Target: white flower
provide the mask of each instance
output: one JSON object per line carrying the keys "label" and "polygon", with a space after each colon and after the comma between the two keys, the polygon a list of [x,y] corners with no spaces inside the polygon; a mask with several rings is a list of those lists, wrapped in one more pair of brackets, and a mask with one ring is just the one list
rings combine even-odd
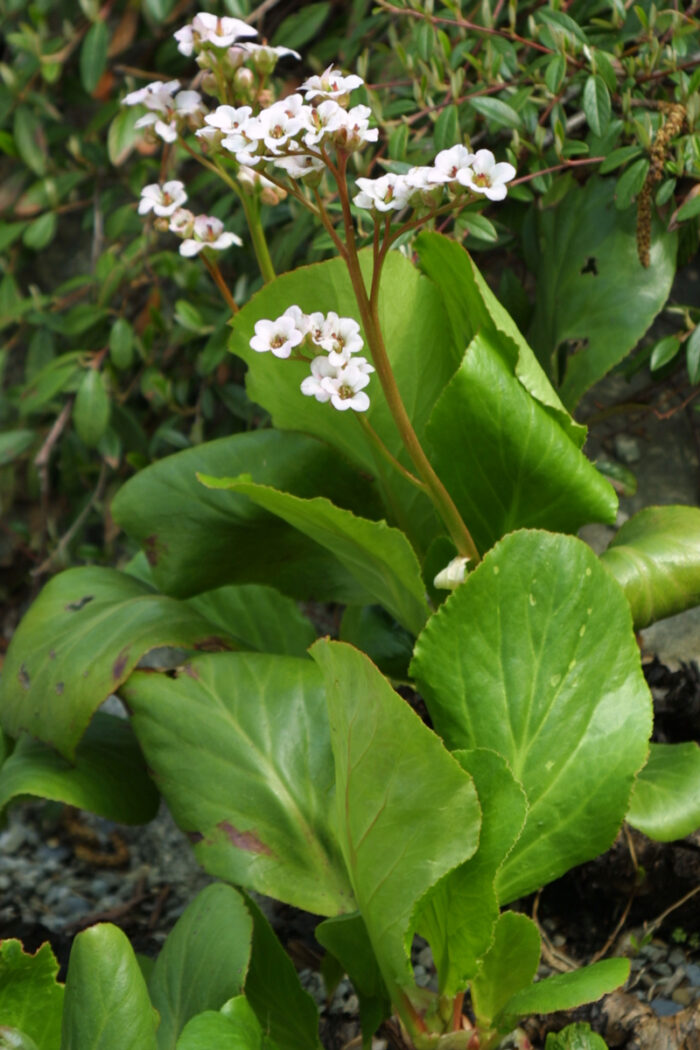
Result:
{"label": "white flower", "polygon": [[320,355],[313,359],[310,364],[311,374],[302,381],[300,389],[305,396],[314,396],[317,401],[324,403],[330,401],[331,393],[323,385],[323,380],[327,378],[336,378],[338,370],[331,364],[326,356]]}
{"label": "white flower", "polygon": [[193,232],[195,217],[193,213],[187,209],[179,208],[172,216],[169,225],[169,230],[182,238],[190,238]]}
{"label": "white flower", "polygon": [[256,119],[249,120],[243,130],[248,138],[255,141],[263,141],[266,148],[275,155],[285,152],[289,143],[299,132],[310,129],[310,107],[305,106],[301,95],[294,94],[273,104],[260,112]]}
{"label": "white flower", "polygon": [[257,31],[241,20],[233,17],[218,17],[212,13],[200,12],[194,18],[190,24],[177,31],[174,35],[178,43],[178,49],[182,54],[189,56],[196,50],[207,44],[219,48],[229,48],[239,37],[248,37],[257,35]]}
{"label": "white flower", "polygon": [[466,572],[466,566],[470,559],[468,557],[458,556],[451,560],[449,564],[436,575],[433,582],[433,586],[437,589],[442,589],[453,590],[464,581]]}
{"label": "white flower", "polygon": [[412,168],[407,172],[405,177],[407,185],[412,188],[424,191],[432,191],[438,186],[442,185],[450,180],[449,176],[435,167],[429,166],[421,166]]}
{"label": "white flower", "polygon": [[169,90],[158,93],[152,92],[144,97],[141,104],[145,104],[150,111],[135,122],[134,128],[151,128],[160,138],[169,143],[174,142],[181,126],[199,118],[204,111],[201,95],[195,91],[181,91],[172,99],[171,92],[173,85],[179,86],[177,80],[163,86]]}
{"label": "white flower", "polygon": [[459,171],[471,170],[475,155],[470,153],[464,146],[458,144],[446,150],[441,151],[436,157],[434,163],[435,169],[446,176],[446,181],[452,181],[459,178]]}
{"label": "white flower", "polygon": [[310,147],[317,145],[323,138],[329,130],[329,122],[334,120],[338,114],[348,114],[345,110],[335,102],[331,100],[326,100],[316,107],[309,110],[309,117],[310,129],[303,137],[304,144]]}
{"label": "white flower", "polygon": [[188,117],[199,116],[205,112],[202,97],[199,92],[192,90],[186,90],[178,93],[174,98],[176,116],[181,117]]}
{"label": "white flower", "polygon": [[233,233],[224,231],[222,222],[217,218],[199,214],[194,220],[193,229],[193,237],[185,239],[180,246],[180,254],[186,257],[190,257],[195,255],[205,248],[222,251],[234,244],[241,245],[241,240]]}
{"label": "white flower", "polygon": [[172,97],[181,85],[177,79],[169,82],[157,81],[151,83],[142,88],[130,93],[122,100],[122,104],[129,106],[144,105],[149,109],[160,112],[164,112],[172,106]]}
{"label": "white flower", "polygon": [[292,155],[285,157],[267,157],[263,159],[273,162],[276,166],[284,169],[291,178],[302,178],[310,173],[317,172],[323,169],[325,165],[321,159],[307,155]]}
{"label": "white flower", "polygon": [[320,337],[313,340],[329,353],[329,362],[336,367],[342,367],[348,363],[351,355],[362,349],[364,344],[360,332],[360,326],[354,319],[345,317],[341,318],[334,312],[328,312]]}
{"label": "white flower", "polygon": [[370,381],[369,375],[365,369],[357,366],[352,362],[338,370],[336,377],[328,376],[319,380],[323,388],[330,395],[331,403],[337,410],[344,411],[350,409],[359,412],[368,410],[369,404],[369,398],[363,389]]}
{"label": "white flower", "polygon": [[484,194],[488,199],[495,201],[503,200],[507,195],[506,183],[513,179],[516,173],[514,166],[507,162],[496,163],[493,153],[485,149],[480,149],[474,156],[471,167],[460,170],[456,176],[459,183],[476,193]]}
{"label": "white flower", "polygon": [[360,208],[387,212],[392,210],[401,211],[407,204],[411,189],[404,176],[393,173],[389,173],[376,179],[357,178],[356,182],[361,191],[352,199],[356,206]]}
{"label": "white flower", "polygon": [[182,182],[176,180],[172,180],[162,184],[149,184],[141,190],[141,199],[138,206],[138,213],[143,216],[152,210],[156,216],[162,217],[171,216],[188,198]]}
{"label": "white flower", "polygon": [[316,75],[309,78],[302,84],[300,90],[305,91],[307,101],[318,98],[330,99],[341,102],[349,96],[350,92],[364,83],[363,79],[356,75],[343,76],[340,71],[329,66],[320,76]]}
{"label": "white flower", "polygon": [[296,326],[294,317],[286,313],[274,321],[266,320],[261,320],[255,323],[255,335],[250,341],[251,348],[258,352],[272,352],[274,356],[281,358],[288,358],[291,354],[293,349],[301,343],[304,337],[301,331]]}
{"label": "white flower", "polygon": [[342,148],[349,151],[359,148],[366,143],[377,141],[379,132],[377,128],[369,128],[369,119],[372,113],[368,106],[358,105],[347,111],[340,107],[329,120],[327,125],[328,131],[332,133],[335,143]]}
{"label": "white flower", "polygon": [[206,124],[217,129],[226,135],[231,134],[238,130],[252,116],[252,110],[250,106],[233,107],[229,105],[220,105],[212,112],[206,115],[204,119]]}
{"label": "white flower", "polygon": [[156,113],[150,113],[146,114],[138,119],[134,125],[134,129],[151,128],[157,136],[167,143],[171,143],[177,140],[177,124],[174,118],[167,121],[161,120]]}

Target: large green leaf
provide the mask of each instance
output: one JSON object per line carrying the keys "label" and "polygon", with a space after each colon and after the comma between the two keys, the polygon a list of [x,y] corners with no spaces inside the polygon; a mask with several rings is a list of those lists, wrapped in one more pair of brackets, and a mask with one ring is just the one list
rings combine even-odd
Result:
{"label": "large green leaf", "polygon": [[61,1035],[61,1021],[63,1009],[64,989],[56,980],[59,969],[59,965],[49,944],[44,944],[33,954],[25,953],[20,942],[11,938],[0,940],[0,1023],[19,1030],[33,1040],[41,1050],[59,1050]]}
{"label": "large green leaf", "polygon": [[618,500],[611,485],[605,480],[564,431],[552,410],[533,397],[516,375],[503,336],[482,331],[470,342],[460,369],[444,391],[434,411],[429,430],[436,469],[447,486],[480,549],[485,550],[506,533],[518,528],[543,526],[555,530],[574,532],[584,523],[594,521],[614,522]]}
{"label": "large green leaf", "polygon": [[249,1050],[260,1050],[261,1040],[261,1031],[239,1030],[220,1012],[205,1011],[195,1016],[186,1024],[177,1043],[177,1050]]}
{"label": "large green leaf", "polygon": [[355,908],[333,827],[334,772],[321,676],[310,660],[262,654],[217,654],[197,656],[173,676],[136,672],[121,691],[133,714],[133,726],[153,775],[179,825],[191,834],[198,858],[210,873],[319,914],[335,914]]}
{"label": "large green leaf", "polygon": [[294,601],[271,587],[252,584],[244,584],[218,588],[189,599],[188,604],[235,641],[242,649],[302,656],[316,637],[316,632],[308,619],[303,615]]}
{"label": "large green leaf", "polygon": [[418,560],[405,535],[383,522],[376,522],[361,518],[321,497],[305,500],[269,487],[253,483],[249,477],[231,478],[215,478],[198,475],[206,487],[241,493],[266,510],[275,514],[331,552],[368,593],[412,633],[417,634],[427,619],[428,609]]}
{"label": "large green leaf", "polygon": [[560,346],[568,341],[584,342],[577,352],[569,357],[560,391],[564,404],[573,409],[584,392],[630,352],[667,301],[675,273],[676,234],[666,232],[658,220],[653,222],[650,266],[644,269],[637,256],[635,209],[617,210],[614,203],[615,179],[592,178],[582,187],[576,183],[560,203],[539,213],[539,266],[536,279],[538,293],[530,335],[534,347],[547,372],[555,371],[555,356]]}
{"label": "large green leaf", "polygon": [[525,390],[557,421],[564,432],[580,447],[585,440],[586,428],[575,422],[564,407],[537,359],[512,318],[493,293],[471,257],[460,244],[446,236],[424,231],[416,240],[421,267],[438,285],[461,355],[476,334],[483,333],[499,348],[502,357]]}
{"label": "large green leaf", "polygon": [[451,748],[487,747],[502,755],[527,795],[529,809],[524,830],[499,872],[496,883],[502,903],[532,891],[609,847],[627,810],[634,777],[646,760],[651,723],[651,700],[642,672],[628,606],[623,594],[587,545],[572,537],[533,531],[513,533],[500,542],[433,616],[417,642],[412,668],[438,731]]}
{"label": "large green leaf", "polygon": [[196,472],[216,476],[250,473],[255,482],[270,485],[304,498],[323,495],[338,505],[373,518],[379,506],[371,482],[350,470],[339,455],[320,442],[302,435],[268,430],[235,435],[177,453],[139,472],[121,488],[112,505],[113,518],[145,548],[157,585],[167,593],[186,597],[230,583],[267,583],[294,597],[362,602],[365,593],[334,558],[307,537],[261,509],[240,493],[207,490],[196,480]]}
{"label": "large green leaf", "polygon": [[473,777],[482,810],[482,826],[478,849],[474,856],[443,878],[423,900],[419,908],[417,929],[430,943],[437,968],[440,994],[453,997],[463,990],[474,975],[481,959],[490,947],[499,915],[498,901],[495,888],[496,873],[520,834],[525,821],[527,804],[524,792],[509,770],[504,759],[492,751],[477,749],[472,751],[456,751],[454,756]]}
{"label": "large green leaf", "polygon": [[93,926],[78,934],[72,946],[67,976],[62,1029],[61,1050],[157,1050],[156,1035],[158,1016],[151,1004],[144,979],[133,951],[125,934],[114,925],[104,923]]}
{"label": "large green leaf", "polygon": [[700,604],[700,508],[686,506],[647,507],[624,523],[600,559],[623,589],[631,607],[635,628],[640,629],[655,621]]}
{"label": "large green leaf", "polygon": [[253,919],[253,940],[251,958],[245,988],[246,999],[253,1009],[264,1034],[263,1050],[322,1050],[318,1035],[318,1010],[312,998],[302,987],[294,966],[259,907],[253,900],[248,899],[248,906]]}
{"label": "large green leaf", "polygon": [[[347,269],[341,258],[299,268],[270,282],[236,315],[231,350],[246,361],[248,368],[246,383],[250,397],[269,411],[277,428],[302,431],[316,435],[343,452],[350,461],[382,480],[392,511],[401,506],[396,523],[425,546],[439,527],[427,498],[379,460],[372,444],[365,438],[352,411],[342,413],[301,394],[300,385],[309,367],[305,363],[281,360],[252,350],[249,345],[257,320],[277,318],[289,305],[297,305],[306,312],[332,312],[361,321]],[[460,362],[463,346],[456,346],[444,321],[444,309],[438,289],[399,252],[390,252],[383,270],[379,303],[379,319],[397,385],[416,432],[421,439],[431,411],[438,395]],[[367,417],[390,451],[407,466],[412,466],[375,374],[367,390],[371,401]],[[371,250],[360,254],[366,282],[370,280]]]}
{"label": "large green leaf", "polygon": [[21,736],[9,758],[0,767],[0,810],[17,796],[31,796],[59,801],[85,809],[121,823],[146,823],[154,817],[158,809],[159,795],[148,774],[139,748],[129,723],[122,719],[98,711],[77,748],[74,762],[70,762],[51,747],[25,734]]}
{"label": "large green leaf", "polygon": [[390,994],[413,985],[408,953],[416,905],[439,879],[474,854],[478,843],[480,811],[472,779],[443,748],[439,740],[404,702],[365,655],[344,643],[320,640],[310,650],[324,673],[336,771],[338,828],[344,856],[362,918]]}
{"label": "large green leaf", "polygon": [[167,938],[150,976],[148,985],[151,1000],[161,1016],[157,1036],[158,1050],[173,1050],[186,1023],[197,1014],[209,1010],[218,1010],[231,998],[239,994],[244,985],[250,954],[252,934],[252,919],[240,894],[234,888],[219,883],[206,887],[188,906]]}
{"label": "large green leaf", "polygon": [[167,645],[191,647],[211,641],[214,630],[211,624],[185,604],[155,592],[150,586],[115,570],[96,566],[66,570],[48,583],[21,622],[13,638],[6,657],[0,690],[2,725],[14,737],[25,731],[46,742],[70,760],[95,710],[127,678],[143,655],[155,647]]}
{"label": "large green leaf", "polygon": [[505,1006],[514,995],[531,984],[537,972],[541,949],[540,937],[536,924],[526,915],[510,911],[506,911],[500,915],[495,931],[493,944],[484,959],[480,972],[471,984],[471,995],[478,1026],[485,1031],[490,1030]]}
{"label": "large green leaf", "polygon": [[652,743],[648,760],[637,779],[626,820],[652,839],[667,842],[686,837],[700,828],[700,747],[694,742],[674,744],[664,744]]}

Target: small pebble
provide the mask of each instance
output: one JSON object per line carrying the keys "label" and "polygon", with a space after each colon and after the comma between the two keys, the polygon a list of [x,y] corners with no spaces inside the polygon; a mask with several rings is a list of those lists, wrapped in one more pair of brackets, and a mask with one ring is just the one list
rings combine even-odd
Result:
{"label": "small pebble", "polygon": [[653,972],[663,977],[669,977],[673,975],[673,970],[671,966],[664,962],[660,962],[654,964],[652,968]]}
{"label": "small pebble", "polygon": [[700,965],[693,963],[686,965],[686,975],[690,983],[694,987],[700,987]]}
{"label": "small pebble", "polygon": [[674,967],[685,966],[686,962],[686,956],[684,951],[679,948],[675,948],[669,953],[668,960],[669,964]]}
{"label": "small pebble", "polygon": [[664,998],[655,998],[651,1000],[650,1006],[658,1016],[670,1016],[679,1012],[683,1007],[676,1001],[669,1000]]}
{"label": "small pebble", "polygon": [[674,990],[671,997],[674,1002],[680,1005],[680,1007],[688,1007],[694,1000],[693,989],[688,987],[682,987]]}

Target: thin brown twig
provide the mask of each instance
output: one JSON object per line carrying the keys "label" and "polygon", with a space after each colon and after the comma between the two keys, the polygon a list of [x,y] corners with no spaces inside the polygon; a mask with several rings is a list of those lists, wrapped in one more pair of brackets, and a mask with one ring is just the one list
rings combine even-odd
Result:
{"label": "thin brown twig", "polygon": [[41,516],[41,529],[40,550],[44,551],[48,530],[48,519],[50,488],[49,465],[53,450],[68,422],[72,411],[74,397],[69,397],[50,429],[39,451],[33,460],[39,476]]}
{"label": "thin brown twig", "polygon": [[104,460],[101,465],[97,484],[90,498],[68,529],[60,539],[54,549],[44,561],[37,567],[31,570],[32,577],[37,578],[51,571],[54,563],[69,545],[84,523],[94,506],[102,498],[106,484],[108,468]]}

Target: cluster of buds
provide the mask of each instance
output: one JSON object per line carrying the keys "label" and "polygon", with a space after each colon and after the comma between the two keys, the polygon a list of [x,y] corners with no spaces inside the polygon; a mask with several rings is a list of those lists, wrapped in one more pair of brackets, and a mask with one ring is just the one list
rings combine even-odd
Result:
{"label": "cluster of buds", "polygon": [[177,180],[172,180],[161,184],[151,184],[143,188],[138,208],[139,214],[146,215],[153,211],[155,218],[154,226],[163,231],[168,230],[181,238],[180,254],[186,257],[194,256],[204,249],[222,251],[235,244],[240,246],[242,242],[234,233],[224,230],[222,221],[217,218],[205,215],[195,215],[183,206],[188,199],[183,183]]}
{"label": "cluster of buds", "polygon": [[127,95],[123,100],[123,104],[129,106],[143,106],[149,111],[137,120],[134,126],[138,129],[145,128],[154,136],[168,143],[173,143],[185,128],[192,130],[200,127],[206,110],[199,92],[191,90],[178,91],[181,82],[174,80],[168,82],[156,81]]}
{"label": "cluster of buds", "polygon": [[359,325],[353,318],[339,317],[335,312],[304,314],[298,306],[292,305],[276,320],[259,320],[255,326],[255,334],[250,341],[251,348],[258,352],[271,352],[275,357],[309,361],[311,374],[301,382],[301,392],[323,403],[330,402],[335,409],[342,411],[352,409],[357,412],[365,412],[369,407],[370,401],[365,389],[375,368],[363,357],[357,354],[364,346]]}
{"label": "cluster of buds", "polygon": [[357,207],[378,212],[400,211],[407,207],[429,206],[434,207],[440,203],[447,189],[453,194],[468,191],[495,201],[503,200],[507,192],[506,184],[515,176],[515,168],[508,162],[497,162],[492,152],[484,148],[472,154],[462,145],[456,145],[437,154],[432,166],[414,167],[404,174],[387,174],[375,179],[360,178],[356,181],[360,191],[352,200]]}
{"label": "cluster of buds", "polygon": [[350,152],[378,139],[378,129],[368,127],[372,111],[362,104],[346,109],[351,91],[363,83],[360,77],[354,75],[345,77],[331,67],[320,76],[313,76],[302,84],[299,91],[254,113],[250,106],[221,106],[204,118],[205,126],[196,133],[211,149],[220,147],[234,155],[238,163],[252,168],[262,162],[271,163],[284,169],[288,175],[297,178],[322,170],[325,164],[323,152],[330,146]]}

